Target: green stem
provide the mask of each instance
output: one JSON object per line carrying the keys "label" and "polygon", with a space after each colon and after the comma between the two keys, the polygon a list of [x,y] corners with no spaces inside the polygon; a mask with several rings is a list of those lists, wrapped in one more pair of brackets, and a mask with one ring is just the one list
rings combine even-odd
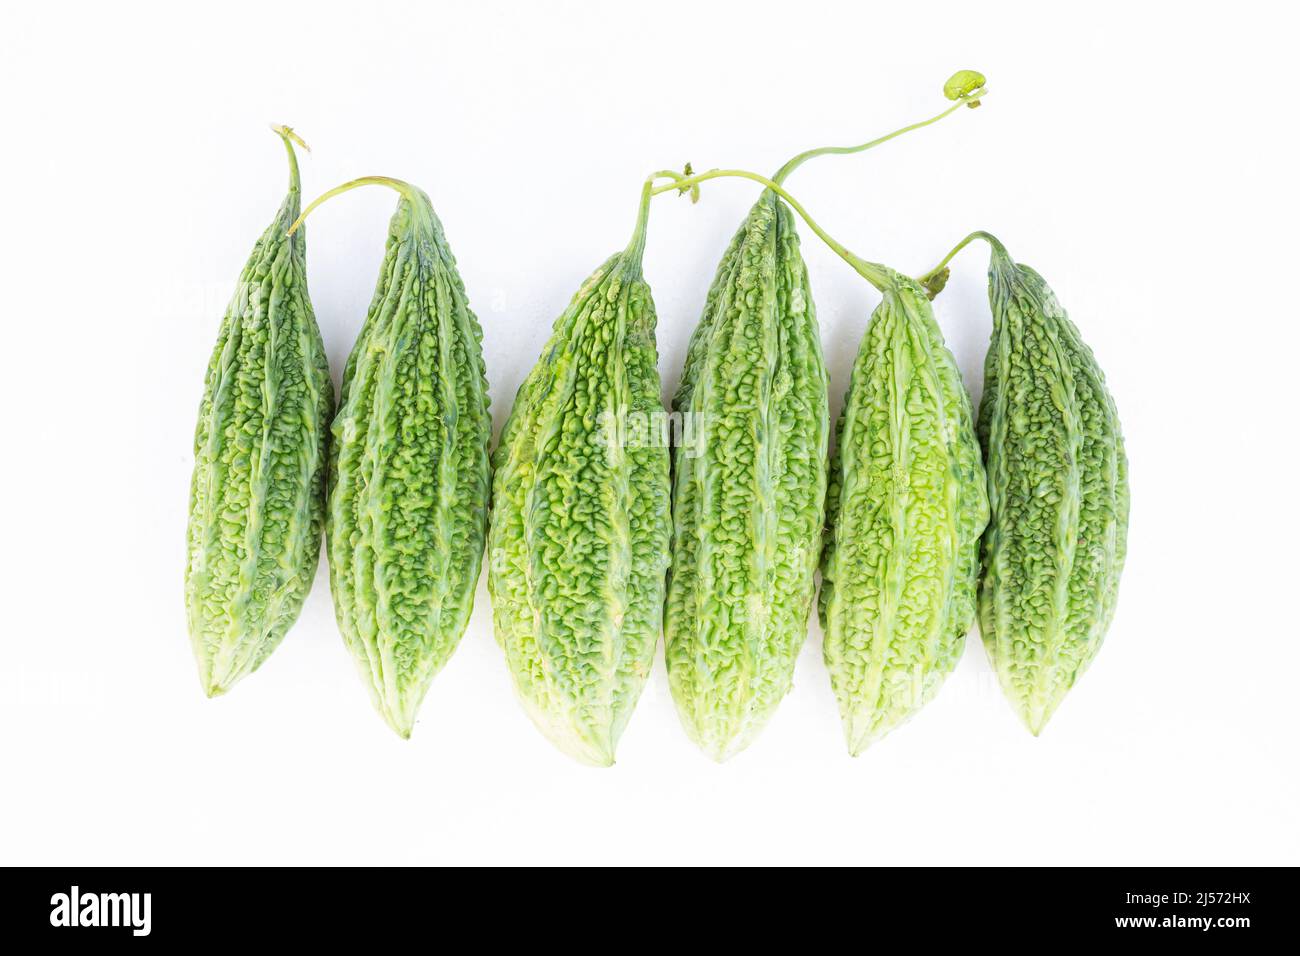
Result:
{"label": "green stem", "polygon": [[859,145],[823,147],[806,151],[795,156],[779,169],[772,179],[778,183],[783,183],[786,177],[806,161],[821,155],[834,154],[851,154],[865,151],[911,131],[925,127],[938,122],[963,106],[974,107],[987,92],[982,87],[964,96],[945,110],[925,120],[905,126],[890,133]]}
{"label": "green stem", "polygon": [[302,224],[308,215],[324,202],[338,195],[364,185],[383,185],[395,190],[414,206],[418,206],[424,201],[423,194],[415,187],[401,180],[379,176],[368,176],[359,178],[342,184],[324,193],[311,202],[289,228],[287,235],[291,237]]}
{"label": "green stem", "polygon": [[639,263],[644,250],[648,220],[649,207],[652,194],[653,176],[643,184],[636,222],[632,238],[624,254],[626,258]]}
{"label": "green stem", "polygon": [[300,181],[299,168],[295,151],[293,147],[295,143],[310,153],[310,148],[290,127],[282,125],[272,125],[271,129],[280,136],[287,150],[290,167],[290,183],[289,188],[291,192],[300,191]]}
{"label": "green stem", "polygon": [[699,183],[716,178],[744,178],[760,183],[782,198],[833,251],[875,287],[882,290],[892,283],[889,272],[884,266],[861,259],[828,234],[811,216],[802,205],[778,183],[759,174],[744,170],[714,170],[690,176],[665,171],[655,174],[649,182],[656,178],[667,177],[673,179],[671,183],[653,188],[650,194],[655,195],[674,189],[683,191]]}
{"label": "green stem", "polygon": [[995,255],[999,255],[1008,259],[1010,258],[1003,244],[994,236],[984,230],[977,230],[964,238],[932,269],[918,277],[917,281],[924,286],[928,286],[937,275],[945,270],[951,260],[971,242],[978,239],[988,242]]}

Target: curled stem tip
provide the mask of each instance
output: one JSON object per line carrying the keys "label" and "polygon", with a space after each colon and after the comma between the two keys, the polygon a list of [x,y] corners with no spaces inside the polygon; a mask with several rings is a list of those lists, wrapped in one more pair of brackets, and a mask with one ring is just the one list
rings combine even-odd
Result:
{"label": "curled stem tip", "polygon": [[291,141],[306,151],[311,152],[310,146],[290,127],[286,125],[281,125],[271,124],[271,129],[287,141]]}
{"label": "curled stem tip", "polygon": [[817,148],[800,153],[791,159],[771,177],[776,183],[782,183],[792,172],[809,159],[828,154],[846,155],[868,150],[904,134],[936,123],[948,116],[964,105],[973,108],[979,105],[981,99],[986,93],[983,75],[974,71],[964,70],[953,75],[945,84],[944,91],[948,99],[957,101],[951,106],[931,117],[903,127],[864,143],[852,146],[834,146]]}
{"label": "curled stem tip", "polygon": [[390,177],[376,176],[369,176],[351,180],[325,192],[310,203],[290,226],[286,235],[291,236],[298,230],[308,215],[324,202],[338,195],[364,185],[382,185],[393,189],[409,201],[414,201],[420,197],[420,191],[407,182]]}
{"label": "curled stem tip", "polygon": [[[682,172],[671,170],[658,170],[648,176],[645,183],[653,188],[651,195],[656,195],[675,186],[654,187],[655,181],[659,179],[671,179],[675,183],[689,179],[695,176],[691,163],[687,162]],[[700,194],[698,183],[688,183],[677,188],[679,195],[690,195],[692,204],[698,202]]]}
{"label": "curled stem tip", "polygon": [[961,101],[972,107],[978,106],[978,97],[983,95],[986,82],[984,75],[975,70],[959,70],[948,79],[943,88],[945,96],[950,100]]}
{"label": "curled stem tip", "polygon": [[[695,184],[688,187],[683,187],[679,188],[679,195],[684,195],[689,193],[692,204],[698,203],[700,196],[699,184]],[[686,179],[694,175],[692,165],[689,161],[684,165],[683,175]]]}

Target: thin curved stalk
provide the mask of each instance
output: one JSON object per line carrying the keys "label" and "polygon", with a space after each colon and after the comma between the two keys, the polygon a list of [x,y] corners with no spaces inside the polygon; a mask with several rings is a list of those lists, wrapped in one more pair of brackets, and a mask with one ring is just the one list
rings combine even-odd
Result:
{"label": "thin curved stalk", "polygon": [[994,250],[1004,255],[1007,254],[1005,248],[998,239],[987,232],[982,230],[977,230],[968,235],[955,246],[936,266],[927,272],[917,277],[918,282],[925,285],[946,268],[951,260],[971,242],[977,239],[987,241]]}
{"label": "thin curved stalk", "polygon": [[776,183],[781,183],[804,162],[818,156],[831,154],[844,155],[865,151],[889,141],[904,134],[936,123],[964,106],[973,108],[979,105],[980,98],[986,95],[986,89],[981,88],[960,97],[959,101],[943,111],[927,119],[900,128],[892,132],[856,146],[832,146],[816,148],[798,154],[781,167],[772,178]]}
{"label": "thin curved stalk", "polygon": [[289,228],[287,235],[291,236],[302,224],[308,215],[323,203],[343,193],[364,185],[383,185],[395,190],[414,205],[423,200],[423,195],[418,189],[407,182],[389,177],[377,176],[366,176],[344,183],[324,193],[309,204]]}

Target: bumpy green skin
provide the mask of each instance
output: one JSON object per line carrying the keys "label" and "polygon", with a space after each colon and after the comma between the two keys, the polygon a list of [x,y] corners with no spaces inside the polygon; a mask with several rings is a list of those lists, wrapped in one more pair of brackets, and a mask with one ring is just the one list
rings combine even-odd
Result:
{"label": "bumpy green skin", "polygon": [[582,762],[603,767],[614,763],[615,748],[650,672],[660,627],[670,531],[668,448],[661,436],[633,428],[623,437],[614,423],[642,423],[659,430],[665,425],[657,368],[656,317],[649,287],[641,277],[641,231],[628,250],[609,259],[583,285],[557,322],[540,358],[520,388],[494,457],[493,517],[489,539],[489,590],[493,600],[495,631],[523,706],[536,725],[559,749]]}
{"label": "bumpy green skin", "polygon": [[191,484],[185,593],[189,630],[202,685],[208,696],[220,695],[264,662],[296,619],[316,573],[323,519],[328,424],[333,405],[333,390],[322,340],[309,299],[305,271],[305,235],[285,236],[299,212],[301,200],[296,162],[288,139],[292,185],[277,215],[254,247],[224,318],[206,376],[195,436],[195,465]]}
{"label": "bumpy green skin", "polygon": [[1094,659],[1112,618],[1125,554],[1129,501],[1127,463],[1116,409],[1096,360],[1048,286],[1034,270],[1015,263],[996,242],[989,272],[994,329],[987,357],[978,431],[985,455],[992,519],[983,541],[979,616],[984,642],[1004,691],[1029,730],[1037,736],[1067,692]]}
{"label": "bumpy green skin", "polygon": [[457,646],[469,619],[482,560],[488,507],[490,419],[480,331],[439,220],[424,193],[411,188],[402,198],[391,221],[382,270],[369,312],[346,366],[338,415],[333,424],[327,542],[332,588],[339,627],[381,715],[402,737],[409,737],[419,707],[433,679]]}
{"label": "bumpy green skin", "polygon": [[988,498],[970,402],[923,290],[914,281],[888,269],[889,279],[860,347],[839,424],[827,495],[827,531],[818,611],[825,634],[824,655],[840,709],[849,750],[854,756],[909,718],[933,697],[958,661],[975,614],[979,539],[989,519]]}
{"label": "bumpy green skin", "polygon": [[691,345],[673,410],[682,414],[685,440],[674,447],[673,509],[674,531],[665,620],[666,656],[672,694],[686,732],[708,755],[721,762],[751,743],[790,688],[795,662],[805,639],[823,528],[828,432],[827,376],[813,303],[791,211],[768,190],[756,204],[724,254]]}

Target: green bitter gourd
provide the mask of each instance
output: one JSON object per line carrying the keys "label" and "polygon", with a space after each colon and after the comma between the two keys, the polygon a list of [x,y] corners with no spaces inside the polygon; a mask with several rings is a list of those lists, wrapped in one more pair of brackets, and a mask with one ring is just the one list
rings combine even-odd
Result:
{"label": "green bitter gourd", "polygon": [[726,249],[689,346],[685,368],[672,407],[692,437],[673,449],[673,543],[664,626],[670,686],[681,721],[690,738],[719,762],[747,747],[791,687],[795,662],[804,640],[820,553],[827,477],[828,381],[811,292],[791,213],[775,195],[784,179],[806,160],[822,154],[859,152],[943,118],[962,106],[978,105],[984,78],[972,73],[948,95],[959,102],[936,116],[858,146],[818,148],[797,155],[768,180],[738,171],[714,171],[661,188],[681,188],[714,176],[739,174],[774,186],[762,194]]}
{"label": "green bitter gourd", "polygon": [[333,422],[326,540],[333,596],[340,630],[379,712],[399,735],[409,737],[420,705],[432,681],[454,651],[468,623],[481,566],[488,507],[491,418],[480,331],[441,224],[426,194],[408,183],[383,177],[367,177],[340,186],[315,200],[302,216],[330,197],[363,184],[387,185],[401,195],[389,227],[384,259],[373,300],[345,368],[338,413]]}
{"label": "green bitter gourd", "polygon": [[1127,461],[1116,408],[1097,361],[1047,284],[1035,270],[1014,262],[998,239],[979,231],[966,238],[924,281],[936,294],[947,278],[946,262],[975,237],[990,244],[989,291],[993,322],[977,429],[984,452],[992,517],[983,539],[978,618],[984,642],[1005,694],[1031,733],[1039,734],[1063,698],[1094,659],[1112,619],[1125,556],[1129,501]]}
{"label": "green bitter gourd", "polygon": [[522,383],[494,455],[493,511],[489,536],[489,583],[496,633],[519,697],[532,721],[559,749],[582,762],[600,766],[613,764],[616,746],[650,672],[660,626],[669,538],[669,460],[658,372],[654,304],[641,270],[650,192],[646,184],[632,241],[589,276],[557,321],[536,365]]}
{"label": "green bitter gourd", "polygon": [[975,614],[979,540],[989,516],[985,479],[969,399],[921,285],[891,269],[866,264],[860,270],[885,296],[872,316],[857,357],[839,423],[829,485],[819,613],[824,631],[824,657],[841,712],[847,744],[853,756],[906,720],[932,698],[959,659]]}
{"label": "green bitter gourd", "polygon": [[333,404],[333,390],[323,344],[308,295],[305,270],[305,235],[285,236],[301,203],[299,171],[292,143],[306,146],[288,127],[275,127],[289,155],[289,191],[278,213],[254,247],[223,320],[207,372],[196,431],[187,538],[185,594],[189,630],[203,688],[210,697],[221,694],[264,662],[296,619],[315,576],[320,551],[329,417]]}

